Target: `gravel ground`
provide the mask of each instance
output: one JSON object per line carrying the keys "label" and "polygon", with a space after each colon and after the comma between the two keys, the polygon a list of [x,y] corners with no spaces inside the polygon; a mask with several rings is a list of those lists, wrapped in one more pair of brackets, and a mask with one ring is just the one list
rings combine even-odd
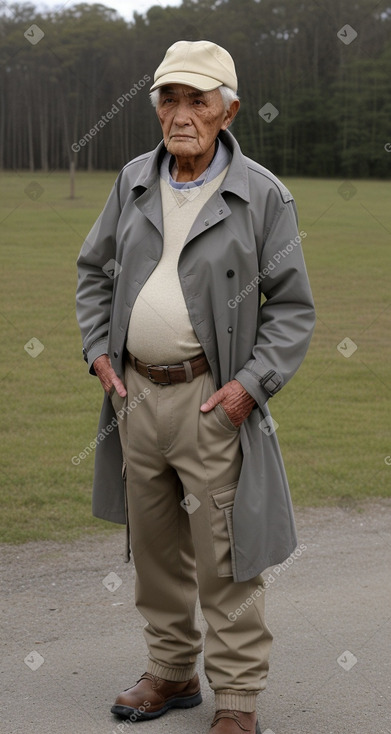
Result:
{"label": "gravel ground", "polygon": [[[145,668],[145,649],[142,633],[143,621],[134,607],[134,570],[132,564],[123,564],[123,531],[108,537],[87,539],[67,544],[50,542],[32,543],[21,546],[1,546],[2,656],[1,660],[0,731],[5,734],[119,734],[136,726],[140,734],[208,734],[214,708],[212,695],[203,672],[202,658],[199,665],[204,704],[188,711],[171,711],[159,720],[123,725],[109,713],[116,694],[136,681]],[[264,575],[271,585],[267,595],[268,622],[274,634],[268,688],[258,699],[259,719],[263,734],[391,734],[391,499],[372,503],[366,502],[348,507],[297,510],[296,515],[302,552],[288,566],[269,569]]]}

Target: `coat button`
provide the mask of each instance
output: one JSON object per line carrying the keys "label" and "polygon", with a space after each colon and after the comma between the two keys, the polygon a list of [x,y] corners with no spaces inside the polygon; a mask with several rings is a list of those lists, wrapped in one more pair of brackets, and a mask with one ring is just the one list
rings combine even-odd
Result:
{"label": "coat button", "polygon": [[114,354],[114,358],[118,358],[119,354],[118,351],[114,351],[113,356]]}
{"label": "coat button", "polygon": [[227,331],[229,332],[227,333],[231,333],[233,332],[233,328],[232,327],[228,327]]}
{"label": "coat button", "polygon": [[233,270],[231,269],[227,271],[227,276],[228,278],[232,278],[234,275],[235,274]]}
{"label": "coat button", "polygon": [[219,209],[218,212],[219,215],[221,215],[225,212],[224,211],[223,209]]}
{"label": "coat button", "polygon": [[205,226],[209,226],[210,223],[209,220],[205,220],[204,223]]}

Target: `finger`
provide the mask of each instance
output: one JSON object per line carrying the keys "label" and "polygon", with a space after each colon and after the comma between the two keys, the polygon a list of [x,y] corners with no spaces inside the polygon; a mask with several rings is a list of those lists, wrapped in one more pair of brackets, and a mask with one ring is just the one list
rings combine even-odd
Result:
{"label": "finger", "polygon": [[112,379],[112,384],[115,388],[116,392],[118,393],[120,397],[124,397],[127,395],[127,391],[124,385],[118,376],[114,373],[114,375]]}
{"label": "finger", "polygon": [[220,389],[211,395],[207,401],[200,406],[200,410],[203,412],[207,412],[213,409],[217,404],[221,402],[225,394],[224,390]]}

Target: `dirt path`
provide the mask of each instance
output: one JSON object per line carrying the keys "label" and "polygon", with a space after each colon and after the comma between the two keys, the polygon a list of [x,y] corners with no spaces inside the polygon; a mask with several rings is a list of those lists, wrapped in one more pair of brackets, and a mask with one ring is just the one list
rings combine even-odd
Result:
{"label": "dirt path", "polygon": [[[0,731],[5,734],[119,734],[138,725],[140,734],[208,734],[213,711],[213,698],[199,661],[204,701],[200,707],[185,712],[173,711],[155,722],[121,725],[109,712],[116,693],[133,683],[145,668],[145,649],[142,635],[143,621],[133,607],[134,568],[122,562],[123,532],[108,537],[88,539],[69,544],[45,542],[1,547],[2,654],[1,658]],[[391,499],[371,503],[361,503],[351,508],[329,508],[296,511],[300,554],[284,567],[271,568],[265,575],[271,585],[267,595],[268,622],[275,636],[267,691],[259,696],[258,711],[263,734],[282,734],[391,734]],[[206,627],[199,611],[200,624]]]}

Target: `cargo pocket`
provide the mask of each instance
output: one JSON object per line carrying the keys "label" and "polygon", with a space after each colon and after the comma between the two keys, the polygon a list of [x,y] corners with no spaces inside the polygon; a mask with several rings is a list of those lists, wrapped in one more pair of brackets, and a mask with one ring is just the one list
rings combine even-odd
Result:
{"label": "cargo pocket", "polygon": [[216,560],[217,570],[219,577],[232,576],[235,566],[234,540],[233,531],[233,508],[236,490],[237,486],[236,482],[213,491],[210,496],[210,505],[211,527]]}

